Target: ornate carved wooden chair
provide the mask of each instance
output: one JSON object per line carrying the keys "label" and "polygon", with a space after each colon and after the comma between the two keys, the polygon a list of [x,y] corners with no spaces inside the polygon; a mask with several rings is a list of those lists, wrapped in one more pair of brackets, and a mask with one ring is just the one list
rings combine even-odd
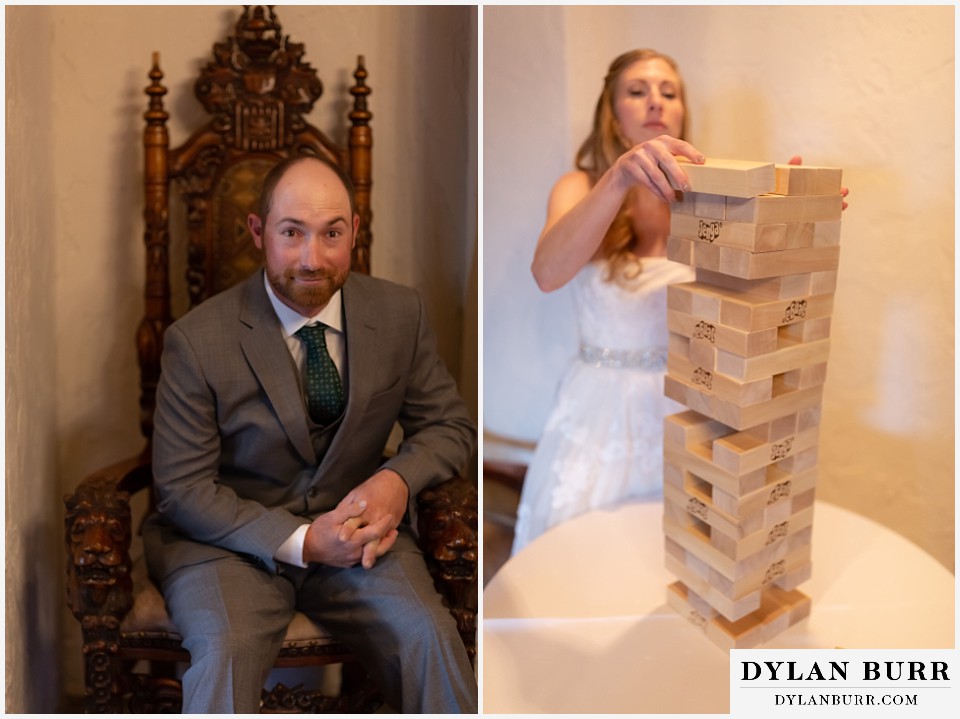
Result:
{"label": "ornate carved wooden chair", "polygon": [[[146,251],[145,313],[136,336],[141,376],[140,423],[147,444],[140,454],[88,476],[66,502],[67,593],[69,605],[82,626],[87,711],[180,711],[180,690],[175,665],[189,661],[158,591],[147,576],[143,562],[131,558],[131,540],[138,527],[131,518],[130,496],[151,489],[150,441],[164,330],[172,323],[167,195],[174,180],[187,206],[187,285],[191,307],[249,275],[261,262],[245,231],[245,218],[256,202],[262,177],[280,158],[297,153],[324,154],[347,168],[355,184],[361,225],[353,258],[353,271],[370,272],[371,114],[367,108],[367,73],[361,56],[354,74],[348,148],[342,149],[304,119],[322,92],[321,82],[304,57],[304,47],[285,38],[273,9],[245,6],[233,36],[214,45],[212,58],[195,84],[195,94],[212,117],[178,148],[170,149],[159,57],[154,53],[144,136]],[[456,478],[420,493],[420,539],[437,587],[455,617],[471,658],[475,657],[477,589],[477,493],[470,481]],[[380,700],[345,648],[300,614],[289,629],[277,666],[344,663],[340,695],[280,686],[264,694],[263,711],[362,711],[374,708]]]}

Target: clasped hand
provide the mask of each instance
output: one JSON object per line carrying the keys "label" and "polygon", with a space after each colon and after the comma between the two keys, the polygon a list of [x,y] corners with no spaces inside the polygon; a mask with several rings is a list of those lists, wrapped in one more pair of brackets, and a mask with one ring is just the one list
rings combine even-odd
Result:
{"label": "clasped hand", "polygon": [[407,485],[399,475],[391,470],[381,470],[351,491],[334,509],[317,517],[308,528],[304,543],[303,556],[305,561],[346,568],[360,563],[366,569],[372,568],[377,560],[393,546],[398,535],[397,528],[405,512],[409,495]]}

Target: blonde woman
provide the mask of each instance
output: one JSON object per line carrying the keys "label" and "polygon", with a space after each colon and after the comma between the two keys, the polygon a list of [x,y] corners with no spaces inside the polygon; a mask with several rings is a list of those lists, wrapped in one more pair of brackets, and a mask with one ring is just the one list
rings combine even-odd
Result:
{"label": "blonde woman", "polygon": [[637,50],[618,57],[611,65],[596,107],[592,132],[577,153],[576,169],[558,179],[549,198],[546,222],[535,251],[531,270],[540,289],[550,292],[571,282],[581,349],[566,373],[524,482],[513,549],[514,553],[549,527],[592,508],[610,506],[626,499],[659,497],[662,485],[662,427],[664,416],[684,409],[662,395],[666,352],[666,285],[694,279],[692,269],[665,259],[670,223],[670,203],[675,196],[668,175],[678,187],[685,187],[688,179],[676,157],[702,163],[703,155],[684,139],[687,119],[682,79],[672,58],[650,50]]}
{"label": "blonde woman", "polygon": [[[592,131],[577,153],[575,170],[561,177],[550,192],[546,221],[537,245],[531,269],[538,286],[546,293],[571,283],[581,350],[562,379],[554,406],[524,480],[513,549],[514,553],[548,528],[589,509],[614,505],[626,499],[658,498],[662,490],[662,429],[664,416],[685,409],[662,395],[668,333],[666,326],[666,288],[670,284],[694,279],[693,269],[665,259],[670,223],[670,204],[675,198],[673,187],[688,188],[688,179],[677,157],[701,164],[705,156],[685,140],[688,117],[683,81],[675,62],[664,54],[644,49],[621,54],[609,67],[595,111]],[[795,155],[788,163],[801,164],[801,157]]]}

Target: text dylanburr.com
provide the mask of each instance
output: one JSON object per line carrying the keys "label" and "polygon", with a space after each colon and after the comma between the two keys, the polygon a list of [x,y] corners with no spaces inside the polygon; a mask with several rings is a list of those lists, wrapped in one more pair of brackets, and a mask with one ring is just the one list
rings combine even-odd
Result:
{"label": "text dylanburr.com", "polygon": [[740,719],[795,717],[914,717],[925,719],[960,716],[960,650],[787,650],[730,650],[730,716]]}

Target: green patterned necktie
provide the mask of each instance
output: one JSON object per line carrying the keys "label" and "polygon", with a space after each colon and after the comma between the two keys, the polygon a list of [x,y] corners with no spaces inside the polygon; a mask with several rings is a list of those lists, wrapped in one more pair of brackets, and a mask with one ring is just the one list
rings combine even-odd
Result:
{"label": "green patterned necktie", "polygon": [[343,395],[340,375],[327,349],[324,334],[326,326],[320,323],[302,327],[296,334],[303,342],[306,352],[306,385],[307,403],[310,416],[313,421],[322,426],[326,426],[334,422],[340,415],[343,409]]}

